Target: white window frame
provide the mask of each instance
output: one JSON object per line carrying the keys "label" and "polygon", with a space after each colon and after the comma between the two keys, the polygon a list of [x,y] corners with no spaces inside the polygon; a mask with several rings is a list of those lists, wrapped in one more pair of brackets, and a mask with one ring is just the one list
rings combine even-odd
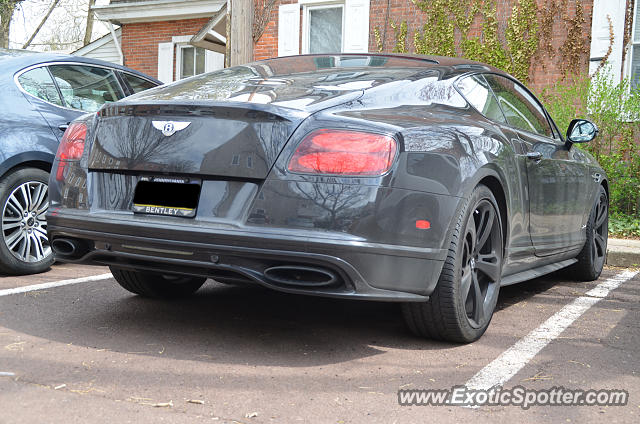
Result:
{"label": "white window frame", "polygon": [[307,4],[303,4],[302,34],[302,54],[309,54],[310,20],[310,11],[312,10],[336,8],[342,8],[342,30],[340,51],[344,51],[345,39],[345,12],[346,8],[344,2],[326,1],[322,1],[320,2]]}
{"label": "white window frame", "polygon": [[[182,77],[181,73],[182,71],[182,50],[186,48],[194,48],[194,61],[195,59],[195,49],[202,48],[205,53],[205,69],[204,73],[206,73],[209,65],[208,60],[208,55],[206,54],[207,50],[201,47],[197,47],[187,43],[177,43],[175,46],[175,61],[176,81],[182,79],[189,77]],[[194,76],[200,74],[195,74],[196,69],[195,68],[195,62],[194,65]]]}
{"label": "white window frame", "polygon": [[[181,74],[181,48],[187,46],[198,47],[190,44],[190,40],[194,37],[190,35],[183,36],[173,36],[171,42],[158,43],[159,52],[158,53],[158,77],[162,75],[164,69],[164,78],[158,78],[165,83],[176,82]],[[224,60],[220,61],[216,56],[221,54],[205,48],[205,73],[224,67]],[[161,53],[163,54],[162,59],[169,61],[170,58],[171,63],[161,63]],[[170,78],[167,72],[170,71]],[[168,70],[163,68],[168,66]]]}
{"label": "white window frame", "polygon": [[[625,76],[631,82],[633,77],[632,73],[633,69],[633,55],[634,47],[636,46],[640,47],[640,38],[636,42],[634,39],[635,34],[638,23],[636,18],[638,9],[638,1],[634,1],[634,6],[632,18],[633,19],[632,26],[631,34],[628,46],[629,47],[627,53],[625,71]],[[629,85],[629,89],[633,89],[630,83]],[[640,90],[640,85],[635,88]],[[640,77],[640,75],[637,76]]]}

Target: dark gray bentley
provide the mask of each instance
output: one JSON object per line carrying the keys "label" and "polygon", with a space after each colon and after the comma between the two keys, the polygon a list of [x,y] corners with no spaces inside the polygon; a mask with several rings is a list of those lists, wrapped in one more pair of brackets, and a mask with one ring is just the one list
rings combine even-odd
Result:
{"label": "dark gray bentley", "polygon": [[193,293],[209,278],[228,283],[253,283],[284,292],[346,298],[401,302],[409,329],[421,336],[461,342],[475,341],[486,330],[496,305],[499,288],[571,266],[577,279],[594,280],[602,270],[607,243],[608,183],[603,171],[590,155],[572,145],[592,140],[598,129],[586,120],[574,120],[564,137],[538,100],[524,86],[503,71],[477,63],[452,58],[346,54],[297,56],[263,61],[213,72],[154,89],[105,106],[95,114],[73,122],[61,143],[50,182],[49,238],[59,261],[109,265],[116,280],[127,290],[145,296],[170,298]]}

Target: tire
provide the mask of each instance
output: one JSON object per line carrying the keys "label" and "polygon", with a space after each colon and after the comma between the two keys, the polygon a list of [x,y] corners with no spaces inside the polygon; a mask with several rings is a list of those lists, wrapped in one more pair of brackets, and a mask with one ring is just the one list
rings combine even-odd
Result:
{"label": "tire", "polygon": [[594,205],[590,213],[586,229],[586,239],[584,247],[576,258],[578,262],[570,267],[569,270],[572,276],[579,281],[592,281],[598,279],[601,273],[605,263],[608,238],[608,212],[609,206],[607,193],[601,185]]}
{"label": "tire", "polygon": [[165,275],[157,273],[130,271],[110,266],[110,270],[116,280],[122,287],[130,292],[144,297],[153,298],[160,298],[167,299],[185,297],[194,293],[205,283],[206,278],[197,277]]}
{"label": "tire", "polygon": [[21,168],[4,176],[0,181],[0,272],[15,275],[21,275],[38,273],[47,270],[53,263],[53,254],[47,236],[47,226],[45,214],[48,208],[48,172],[35,168]]}
{"label": "tire", "polygon": [[490,323],[498,298],[503,258],[503,246],[502,225],[498,205],[491,191],[485,185],[479,185],[472,193],[459,217],[452,235],[448,254],[435,289],[427,302],[402,304],[403,316],[410,330],[416,335],[432,339],[463,343],[473,342],[482,336]]}

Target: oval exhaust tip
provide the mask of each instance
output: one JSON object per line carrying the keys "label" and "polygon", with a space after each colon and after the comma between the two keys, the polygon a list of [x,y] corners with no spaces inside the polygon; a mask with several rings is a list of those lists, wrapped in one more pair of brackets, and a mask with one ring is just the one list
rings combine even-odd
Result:
{"label": "oval exhaust tip", "polygon": [[291,286],[314,287],[320,287],[332,285],[338,282],[338,278],[335,273],[326,269],[313,267],[288,265],[270,267],[264,271],[264,276],[271,281],[277,283]]}
{"label": "oval exhaust tip", "polygon": [[51,243],[51,247],[54,253],[62,255],[73,255],[78,249],[77,244],[73,241],[68,239],[60,238],[55,238]]}

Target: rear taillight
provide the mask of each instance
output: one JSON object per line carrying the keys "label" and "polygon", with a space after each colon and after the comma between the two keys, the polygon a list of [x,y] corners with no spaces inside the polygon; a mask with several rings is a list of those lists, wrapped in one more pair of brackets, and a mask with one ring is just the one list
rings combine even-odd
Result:
{"label": "rear taillight", "polygon": [[289,163],[288,169],[293,172],[317,174],[330,174],[364,176],[375,176],[382,175],[390,169],[396,154],[397,144],[394,138],[379,134],[347,130],[322,129],[312,132],[299,145]]}
{"label": "rear taillight", "polygon": [[72,123],[67,129],[64,134],[57,151],[58,166],[56,172],[56,179],[60,181],[64,179],[64,170],[68,161],[80,160],[83,154],[87,129],[86,123]]}

